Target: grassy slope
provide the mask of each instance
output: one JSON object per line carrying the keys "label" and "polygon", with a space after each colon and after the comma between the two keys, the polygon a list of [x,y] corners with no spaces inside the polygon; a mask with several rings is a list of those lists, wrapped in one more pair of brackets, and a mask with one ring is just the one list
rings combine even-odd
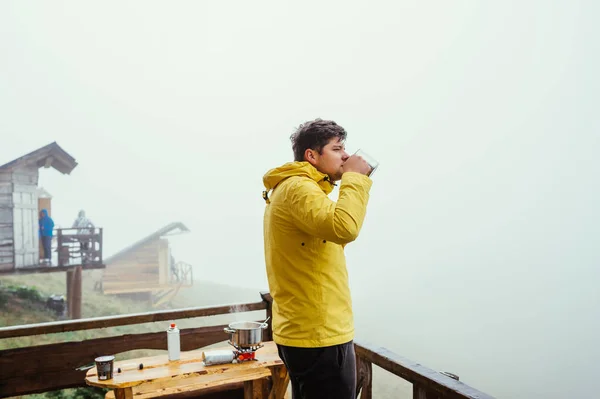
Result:
{"label": "grassy slope", "polygon": [[[98,293],[93,291],[93,283],[88,272],[83,275],[83,288],[82,318],[90,317],[142,312],[149,310],[147,305],[135,301],[121,300],[110,297],[105,297]],[[104,329],[75,332],[9,339],[0,341],[0,348],[6,348],[36,345],[54,342],[59,342],[88,339],[94,337],[110,336],[116,333],[122,333],[148,330],[148,326],[125,326],[112,329]],[[4,285],[35,287],[44,299],[52,294],[66,294],[66,280],[65,273],[51,273],[49,274],[42,274],[2,277],[0,282]],[[19,325],[44,322],[57,320],[53,313],[44,309],[44,307],[20,306],[14,300],[9,303],[9,309],[3,309],[0,319],[0,326]]]}

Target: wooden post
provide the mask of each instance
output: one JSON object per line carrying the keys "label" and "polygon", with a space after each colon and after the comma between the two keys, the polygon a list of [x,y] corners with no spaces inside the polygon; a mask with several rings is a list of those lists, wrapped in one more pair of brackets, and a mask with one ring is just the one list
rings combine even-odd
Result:
{"label": "wooden post", "polygon": [[260,379],[256,380],[244,381],[244,399],[262,399],[268,397],[269,393],[266,389],[266,379]]}
{"label": "wooden post", "polygon": [[439,393],[433,392],[415,383],[413,383],[413,399],[437,399],[440,397]]}
{"label": "wooden post", "polygon": [[73,270],[70,270],[66,272],[66,285],[67,307],[67,317],[72,319],[73,311]]}
{"label": "wooden post", "polygon": [[63,246],[62,244],[63,240],[62,233],[62,229],[56,229],[57,234],[56,237],[56,249],[58,261],[58,266],[64,266],[65,264],[64,253],[62,248]]}
{"label": "wooden post", "polygon": [[116,399],[132,399],[133,397],[133,390],[130,386],[126,388],[122,388],[116,389],[114,390]]}
{"label": "wooden post", "polygon": [[72,286],[73,294],[72,293],[73,300],[73,308],[72,319],[81,319],[82,291],[82,266],[77,266],[74,271],[73,276],[73,288]]}
{"label": "wooden post", "polygon": [[272,380],[272,388],[268,398],[271,399],[284,399],[290,381],[290,377],[286,367],[283,365],[280,366],[273,367],[271,368]]}
{"label": "wooden post", "polygon": [[267,307],[266,310],[266,315],[269,321],[267,322],[268,326],[263,332],[263,337],[265,341],[273,341],[272,330],[272,321],[273,323],[272,314],[272,306],[273,300],[269,292],[261,292],[260,295],[264,302],[266,302]]}
{"label": "wooden post", "polygon": [[368,360],[360,358],[360,356],[356,355],[356,397],[358,398],[360,393],[360,399],[372,399],[372,364]]}
{"label": "wooden post", "polygon": [[99,264],[103,264],[103,228],[99,228],[99,233],[98,246],[96,249],[96,244],[94,241],[93,246],[94,251],[98,250],[98,258],[99,256],[98,262]]}

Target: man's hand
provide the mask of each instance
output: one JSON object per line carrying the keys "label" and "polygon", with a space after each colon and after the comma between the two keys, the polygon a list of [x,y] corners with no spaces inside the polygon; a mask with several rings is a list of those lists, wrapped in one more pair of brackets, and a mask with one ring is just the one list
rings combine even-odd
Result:
{"label": "man's hand", "polygon": [[342,166],[344,172],[356,172],[364,175],[368,175],[371,171],[371,167],[361,156],[357,155],[351,155]]}

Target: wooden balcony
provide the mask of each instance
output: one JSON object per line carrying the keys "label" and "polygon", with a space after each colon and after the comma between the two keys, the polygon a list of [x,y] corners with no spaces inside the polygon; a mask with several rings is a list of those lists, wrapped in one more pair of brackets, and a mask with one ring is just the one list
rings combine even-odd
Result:
{"label": "wooden balcony", "polygon": [[[139,349],[167,350],[167,337],[164,331],[132,334],[91,339],[77,342],[69,342],[10,349],[0,351],[0,398],[85,386],[85,371],[76,370],[80,366],[88,364],[96,357],[106,354],[104,348],[109,348],[112,355]],[[413,399],[487,399],[492,397],[449,376],[402,357],[384,348],[356,341],[355,346],[357,365],[357,398],[366,399],[372,397],[373,377],[373,364],[411,383],[413,387]],[[221,315],[237,312],[265,311],[263,320],[271,315],[272,298],[268,293],[261,293],[261,300],[256,302],[212,307],[203,307],[107,317],[0,328],[0,339],[106,328],[154,322],[170,322],[174,320]],[[187,351],[226,341],[223,329],[227,325],[216,325],[206,327],[181,329],[181,350]],[[243,397],[244,389],[242,385],[223,387],[222,391],[210,394],[207,398]],[[273,338],[270,326],[263,332],[265,341]]]}
{"label": "wooden balcony", "polygon": [[87,268],[103,268],[103,256],[102,252],[103,246],[103,228],[97,228],[79,229],[75,228],[56,229],[57,241],[58,267],[73,266],[81,265]]}
{"label": "wooden balcony", "polygon": [[87,228],[83,234],[80,229],[74,228],[65,228],[63,229],[55,229],[56,238],[55,242],[52,246],[52,253],[56,254],[51,265],[40,263],[16,267],[0,269],[0,274],[31,274],[35,273],[68,272],[74,270],[77,266],[81,266],[85,269],[104,269],[103,256],[103,228]]}

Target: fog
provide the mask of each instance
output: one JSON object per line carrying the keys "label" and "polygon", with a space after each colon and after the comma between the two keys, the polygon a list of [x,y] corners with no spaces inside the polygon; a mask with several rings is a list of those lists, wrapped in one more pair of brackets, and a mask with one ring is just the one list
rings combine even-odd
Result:
{"label": "fog", "polygon": [[103,230],[107,256],[174,221],[184,222],[192,232],[172,240],[175,258],[193,264],[197,279],[266,290],[262,234],[262,174],[292,158],[289,136],[300,123],[318,117],[335,120],[348,130],[348,150],[364,149],[380,162],[371,193],[367,217],[359,239],[346,248],[359,339],[383,346],[432,368],[456,373],[468,384],[501,398],[587,398],[600,387],[596,374],[600,332],[598,251],[600,190],[599,129],[599,51],[598,2],[574,1],[436,2],[245,2],[33,2],[5,1],[0,4],[0,165],[55,140],[80,163],[68,177],[52,169],[41,171],[40,184],[53,195],[52,210],[56,225],[70,225],[81,208]]}

